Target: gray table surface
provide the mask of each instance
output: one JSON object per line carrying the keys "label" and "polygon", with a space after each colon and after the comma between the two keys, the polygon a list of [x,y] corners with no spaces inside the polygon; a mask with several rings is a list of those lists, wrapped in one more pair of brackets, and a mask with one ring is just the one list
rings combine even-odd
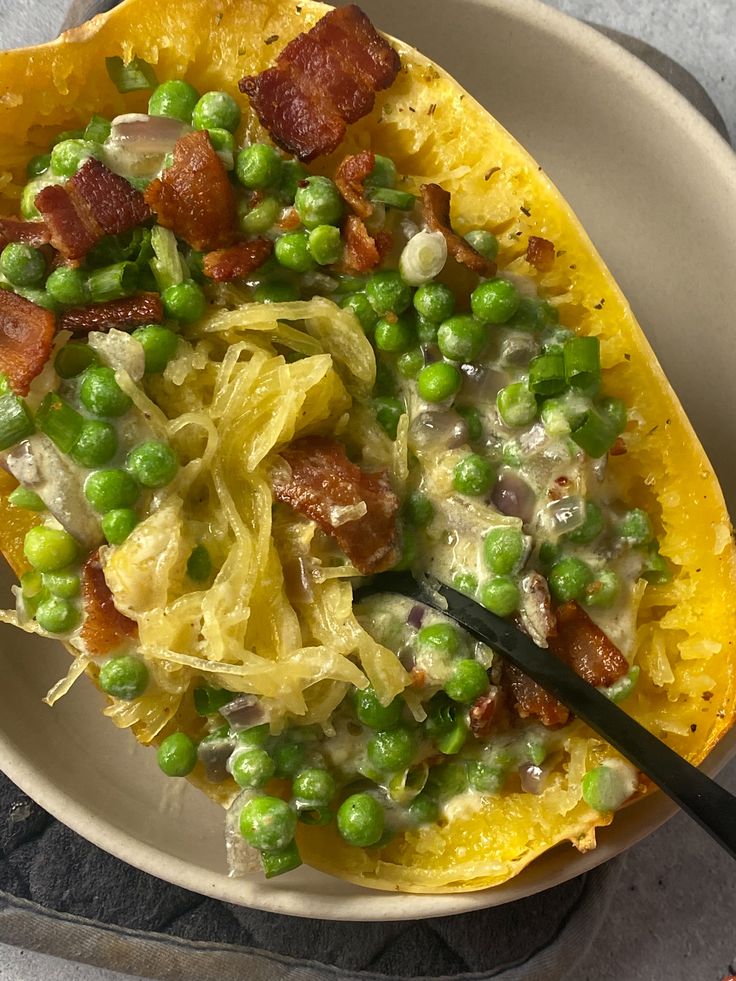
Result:
{"label": "gray table surface", "polygon": [[[736,969],[736,897],[734,867],[730,859],[683,815],[677,816],[661,830],[628,852],[607,925],[597,939],[592,954],[569,981],[718,981]],[[580,18],[600,23],[644,39],[681,63],[706,87],[726,122],[733,140],[736,134],[736,0],[712,0],[696,6],[691,0],[551,0],[551,5]],[[132,977],[64,961],[0,944],[0,981],[135,981]],[[69,0],[0,0],[0,48],[48,40],[57,33]],[[736,760],[726,770],[721,779],[732,792],[736,792]]]}

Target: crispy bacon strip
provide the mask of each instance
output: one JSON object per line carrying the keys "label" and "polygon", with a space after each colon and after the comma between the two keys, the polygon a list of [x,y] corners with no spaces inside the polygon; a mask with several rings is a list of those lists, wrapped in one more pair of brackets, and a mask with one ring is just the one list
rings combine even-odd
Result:
{"label": "crispy bacon strip", "polygon": [[[281,453],[286,466],[273,468],[272,477],[273,497],[315,521],[324,532],[334,538],[356,568],[364,575],[386,570],[396,563],[400,555],[399,534],[396,520],[399,503],[392,491],[385,473],[366,473],[348,459],[343,446],[334,439],[320,437],[306,437],[295,442]],[[362,504],[368,508],[363,516],[352,520],[341,521],[340,509]]]}
{"label": "crispy bacon strip", "polygon": [[212,146],[208,133],[204,130],[187,134],[177,141],[173,152],[174,160],[172,166],[164,170],[160,178],[151,182],[145,193],[145,201],[156,214],[161,225],[172,230],[195,249],[206,252],[227,247],[234,242],[236,235],[236,209],[234,192],[223,164]]}
{"label": "crispy bacon strip", "polygon": [[305,161],[333,151],[343,139],[347,123],[353,123],[372,110],[377,91],[387,88],[392,84],[400,68],[399,55],[375,29],[365,14],[355,4],[329,11],[310,31],[298,35],[281,52],[274,66],[257,75],[243,78],[239,84],[240,90],[248,95],[261,122],[277,144]]}
{"label": "crispy bacon strip", "polygon": [[89,158],[65,185],[53,185],[43,188],[36,197],[35,204],[48,226],[51,244],[66,258],[72,260],[82,259],[93,245],[106,235],[123,233],[136,227],[151,216],[142,194],[124,178],[111,171],[95,158]]}
{"label": "crispy bacon strip", "polygon": [[549,271],[554,264],[555,258],[555,249],[552,242],[543,238],[535,236],[529,236],[526,254],[527,261],[539,271],[544,272]]}
{"label": "crispy bacon strip", "polygon": [[597,687],[611,685],[628,672],[628,663],[622,654],[601,629],[576,602],[568,602],[557,609],[557,634],[549,639],[550,648],[554,654],[567,663],[578,674],[591,684]]}
{"label": "crispy bacon strip", "polygon": [[438,231],[442,233],[447,243],[448,251],[458,262],[482,276],[489,277],[496,273],[496,263],[480,255],[467,241],[452,230],[450,219],[450,210],[451,198],[450,193],[438,185],[431,183],[420,186],[424,220],[430,231]]}
{"label": "crispy bacon strip", "polygon": [[137,633],[137,624],[119,612],[115,607],[112,594],[106,582],[103,569],[100,562],[98,549],[89,558],[82,569],[82,591],[85,616],[81,631],[81,636],[89,652],[96,655],[101,655],[111,653],[136,637]]}
{"label": "crispy bacon strip", "polygon": [[346,269],[361,273],[367,272],[376,267],[382,259],[376,242],[369,233],[363,221],[355,215],[349,215],[345,227],[345,246],[343,258],[343,263]]}
{"label": "crispy bacon strip", "polygon": [[342,196],[359,218],[366,219],[371,216],[374,210],[373,204],[365,197],[364,181],[372,172],[375,162],[375,153],[366,150],[354,155],[349,155],[345,157],[337,169],[335,176],[335,182]]}
{"label": "crispy bacon strip", "polygon": [[35,247],[39,247],[50,242],[50,233],[44,221],[27,221],[22,219],[6,218],[0,218],[0,250],[12,242],[21,242]]}
{"label": "crispy bacon strip", "polygon": [[558,700],[525,674],[509,663],[505,663],[504,667],[503,680],[510,692],[512,704],[519,718],[536,717],[546,726],[562,725],[568,721],[570,713]]}
{"label": "crispy bacon strip", "polygon": [[7,377],[14,392],[20,395],[27,395],[31,381],[41,372],[49,357],[56,326],[56,319],[53,312],[37,305],[8,290],[0,290],[0,369]]}
{"label": "crispy bacon strip", "polygon": [[159,294],[149,292],[116,300],[79,307],[71,308],[62,313],[59,320],[59,327],[78,333],[87,333],[93,330],[105,331],[112,327],[125,330],[148,324],[162,323],[164,316],[163,306]]}
{"label": "crispy bacon strip", "polygon": [[270,240],[259,238],[251,241],[239,243],[228,248],[214,251],[207,254],[204,258],[203,266],[205,276],[219,282],[242,278],[261,266],[269,257],[273,250],[273,244]]}

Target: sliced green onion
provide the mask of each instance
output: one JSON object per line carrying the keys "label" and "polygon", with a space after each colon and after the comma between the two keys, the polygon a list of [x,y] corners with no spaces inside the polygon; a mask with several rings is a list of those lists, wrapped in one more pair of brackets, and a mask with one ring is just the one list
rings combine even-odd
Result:
{"label": "sliced green onion", "polygon": [[0,398],[0,450],[8,449],[33,434],[35,427],[30,411],[23,399],[14,395],[6,395]]}
{"label": "sliced green onion", "polygon": [[617,438],[615,430],[611,427],[610,423],[595,410],[586,412],[581,422],[571,429],[571,436],[574,442],[592,458],[598,458],[604,456],[612,446]]}
{"label": "sliced green onion", "polygon": [[33,491],[21,486],[17,486],[8,496],[8,502],[12,505],[16,507],[31,511],[38,512],[46,510],[46,506],[42,499]]}
{"label": "sliced green onion", "polygon": [[600,344],[597,337],[573,337],[566,341],[563,347],[565,378],[566,383],[582,388],[586,388],[596,383],[600,377]]}
{"label": "sliced green onion", "polygon": [[138,285],[138,268],[134,262],[125,261],[95,270],[88,275],[87,282],[87,288],[91,302],[103,302],[122,298],[134,292]]}
{"label": "sliced green onion", "polygon": [[69,453],[78,440],[84,424],[84,417],[55,393],[48,393],[44,398],[36,414],[36,424],[39,430],[48,436],[62,452]]}
{"label": "sliced green onion", "polygon": [[158,83],[156,75],[152,66],[142,59],[134,58],[125,64],[120,56],[113,56],[105,58],[107,73],[119,92],[123,93],[138,90],[155,88]]}
{"label": "sliced green onion", "polygon": [[162,292],[169,287],[180,284],[184,279],[184,265],[178,250],[176,235],[168,229],[156,225],[151,231],[151,243],[155,256],[150,262],[150,266],[156,279],[160,291]]}
{"label": "sliced green onion", "polygon": [[111,122],[107,119],[98,115],[93,115],[84,132],[83,138],[84,140],[100,144],[104,143],[109,136],[111,131]]}
{"label": "sliced green onion", "polygon": [[447,243],[441,232],[433,232],[425,230],[419,232],[408,241],[401,254],[399,261],[399,269],[403,280],[413,286],[420,286],[433,280],[443,269],[447,259]]}
{"label": "sliced green onion", "polygon": [[212,715],[218,712],[220,708],[227,704],[236,697],[236,693],[225,689],[205,685],[195,688],[193,693],[195,710],[199,716],[207,716]]}
{"label": "sliced green onion", "polygon": [[619,703],[624,700],[630,695],[637,683],[640,673],[640,667],[636,664],[622,677],[606,688],[601,689],[606,696],[614,703]]}
{"label": "sliced green onion", "polygon": [[57,374],[63,379],[69,379],[77,376],[88,367],[93,364],[97,364],[99,360],[95,350],[86,343],[78,342],[69,342],[59,350],[54,363]]}
{"label": "sliced green onion", "polygon": [[416,197],[410,193],[384,187],[369,188],[367,193],[369,198],[372,202],[403,210],[412,210],[416,202]]}
{"label": "sliced green onion", "polygon": [[531,361],[529,371],[529,389],[536,395],[547,397],[559,394],[565,389],[565,368],[562,354],[550,353],[535,358]]}

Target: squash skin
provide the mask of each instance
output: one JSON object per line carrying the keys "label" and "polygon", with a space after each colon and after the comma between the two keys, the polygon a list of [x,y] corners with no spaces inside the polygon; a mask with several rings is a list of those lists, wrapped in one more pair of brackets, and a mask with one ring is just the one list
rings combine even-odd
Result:
{"label": "squash skin", "polygon": [[[350,129],[340,151],[312,168],[329,171],[345,153],[366,148],[391,156],[414,190],[425,178],[439,182],[451,192],[458,231],[481,225],[499,233],[501,264],[535,277],[543,288],[562,297],[563,319],[582,333],[600,336],[605,390],[637,407],[637,423],[626,433],[627,454],[609,459],[626,500],[653,513],[662,553],[677,567],[672,583],[648,587],[640,609],[635,662],[643,668],[639,685],[624,707],[692,762],[699,763],[733,723],[736,713],[736,609],[736,558],[723,496],[707,458],[623,296],[570,209],[538,165],[488,113],[440,69],[407,46],[397,43],[404,67],[392,88],[377,97],[374,112]],[[156,4],[130,0],[48,45],[0,54],[0,212],[15,213],[28,157],[46,149],[51,134],[85,124],[93,112],[111,115],[144,109],[148,93],[119,94],[106,75],[104,57],[137,55],[156,65],[160,79],[182,76],[199,88],[221,88],[231,93],[243,108],[242,134],[260,138],[264,134],[236,85],[240,77],[266,68],[292,36],[312,26],[329,8],[307,0],[160,0]],[[332,828],[301,828],[300,846],[306,861],[335,875],[376,888],[416,892],[446,892],[485,888],[509,879],[535,857],[566,838],[588,848],[595,828],[611,820],[590,810],[570,786],[540,795],[504,794],[493,806],[457,816],[444,828],[412,832],[382,849],[359,850],[345,845]],[[5,503],[13,479],[1,474],[0,548],[18,573],[23,569],[22,538],[36,518]],[[612,754],[608,746],[576,722],[569,734],[575,756],[591,767]],[[530,234],[553,240],[559,256],[551,272],[538,274],[522,258]],[[171,727],[192,726],[195,719],[182,711]],[[213,787],[195,779],[209,794]]]}

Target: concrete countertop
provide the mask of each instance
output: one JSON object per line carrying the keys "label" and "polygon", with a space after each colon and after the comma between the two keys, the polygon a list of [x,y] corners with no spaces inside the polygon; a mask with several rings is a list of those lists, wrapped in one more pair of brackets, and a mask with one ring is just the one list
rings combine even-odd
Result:
{"label": "concrete countertop", "polygon": [[[689,820],[680,814],[654,835],[629,851],[611,906],[609,921],[596,939],[593,952],[567,981],[717,981],[736,971],[736,901],[733,862]],[[654,45],[684,66],[705,86],[725,120],[732,138],[736,138],[736,51],[733,40],[736,29],[736,0],[711,0],[696,7],[687,0],[673,0],[665,5],[654,0],[547,0],[566,13],[634,35]],[[136,981],[129,976],[71,963],[0,944],[0,981]],[[68,0],[0,0],[0,48],[40,42],[56,35]],[[720,776],[725,786],[736,793],[736,760]]]}

